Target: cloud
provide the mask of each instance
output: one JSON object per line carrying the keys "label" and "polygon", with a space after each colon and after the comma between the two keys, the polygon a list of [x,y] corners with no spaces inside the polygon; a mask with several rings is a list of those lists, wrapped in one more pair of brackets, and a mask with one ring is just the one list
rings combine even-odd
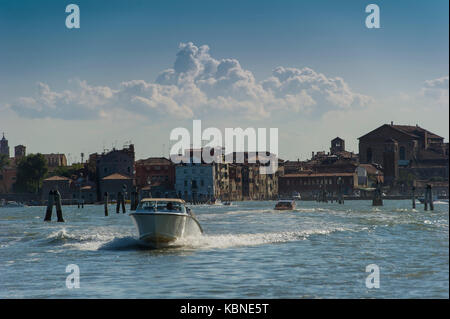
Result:
{"label": "cloud", "polygon": [[430,100],[440,106],[444,106],[449,107],[449,75],[443,77],[431,80],[425,81],[424,86],[420,91],[420,95]]}
{"label": "cloud", "polygon": [[162,71],[153,84],[142,80],[133,80],[120,83],[116,89],[103,86],[90,86],[85,81],[75,80],[70,82],[71,89],[60,92],[52,91],[46,83],[38,83],[38,91],[34,97],[20,97],[10,104],[10,108],[21,116],[30,118],[95,119],[115,110],[125,111],[152,119],[168,116],[178,118],[191,118],[199,116],[218,115],[256,119],[269,118],[274,112],[288,115],[293,112],[308,116],[320,116],[331,110],[346,109],[365,106],[372,101],[370,97],[353,91],[341,77],[329,77],[306,67],[301,69],[278,67],[274,70],[272,76],[259,82],[255,78],[252,72],[243,68],[238,60],[229,58],[223,59],[215,59],[210,54],[210,49],[207,45],[197,46],[190,42],[180,44],[173,67]]}
{"label": "cloud", "polygon": [[37,83],[37,92],[34,97],[21,97],[11,104],[10,108],[23,117],[32,118],[41,118],[45,117],[63,119],[85,119],[96,118],[99,116],[98,109],[103,106],[114,96],[114,91],[107,87],[96,86],[90,86],[84,81],[75,80],[71,82],[72,86],[72,90],[66,90],[62,92],[53,92],[48,85],[42,82]]}

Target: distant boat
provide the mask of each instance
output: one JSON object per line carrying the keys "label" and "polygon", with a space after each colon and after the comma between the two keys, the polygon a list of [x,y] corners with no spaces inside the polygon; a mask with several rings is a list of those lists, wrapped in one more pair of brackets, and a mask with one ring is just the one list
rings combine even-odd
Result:
{"label": "distant boat", "polygon": [[[422,197],[418,198],[418,199],[420,203],[424,204],[425,201],[424,197]],[[441,200],[438,199],[438,196],[433,196],[433,203]]]}
{"label": "distant boat", "polygon": [[207,204],[212,205],[222,205],[222,203],[220,199],[218,199],[212,198],[214,199],[210,199],[207,203]]}
{"label": "distant boat", "polygon": [[9,207],[26,207],[26,205],[22,203],[14,201],[6,201],[2,200],[4,201],[0,202],[0,207],[8,208]]}
{"label": "distant boat", "polygon": [[292,197],[294,200],[301,200],[301,196],[300,193],[296,192],[295,192]]}
{"label": "distant boat", "polygon": [[227,206],[231,206],[231,202],[224,202],[223,205]]}
{"label": "distant boat", "polygon": [[274,209],[277,210],[294,210],[296,206],[296,205],[295,201],[291,200],[280,200],[276,205]]}

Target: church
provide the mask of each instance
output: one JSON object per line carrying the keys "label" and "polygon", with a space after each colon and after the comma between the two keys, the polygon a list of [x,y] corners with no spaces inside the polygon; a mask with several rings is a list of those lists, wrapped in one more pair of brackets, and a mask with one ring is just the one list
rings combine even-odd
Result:
{"label": "church", "polygon": [[423,128],[418,125],[413,126],[409,125],[397,125],[392,122],[389,124],[385,124],[364,135],[359,138],[359,157],[360,163],[377,164],[383,167],[385,175],[385,182],[392,183],[396,181],[401,173],[414,175],[416,179],[425,180],[432,178],[448,179],[448,160],[449,144],[444,142],[444,138]]}

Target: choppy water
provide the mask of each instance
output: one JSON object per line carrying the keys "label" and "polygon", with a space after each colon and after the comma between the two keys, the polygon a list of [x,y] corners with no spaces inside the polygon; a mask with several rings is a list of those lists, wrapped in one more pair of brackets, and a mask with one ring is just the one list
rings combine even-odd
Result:
{"label": "choppy water", "polygon": [[[257,298],[449,298],[449,250],[448,203],[437,203],[433,212],[425,212],[421,204],[413,211],[410,201],[385,201],[383,207],[372,207],[370,201],[347,201],[345,205],[298,202],[294,212],[280,212],[272,210],[276,202],[262,202],[239,202],[229,206],[193,206],[194,210],[205,231],[205,236],[181,241],[175,247],[155,250],[136,239],[136,233],[129,215],[110,213],[110,217],[103,217],[103,206],[87,206],[83,209],[63,206],[65,223],[43,223],[45,207],[0,208],[0,298]],[[370,264],[377,264],[380,270],[380,289],[366,289],[366,266]],[[67,264],[78,264],[80,271],[80,289],[66,289]]]}

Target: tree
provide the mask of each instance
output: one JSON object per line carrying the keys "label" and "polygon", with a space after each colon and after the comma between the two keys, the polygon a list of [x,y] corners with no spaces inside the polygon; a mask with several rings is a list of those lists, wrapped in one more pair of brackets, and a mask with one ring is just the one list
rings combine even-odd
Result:
{"label": "tree", "polygon": [[0,154],[0,171],[4,169],[3,168],[7,166],[8,164],[9,166],[9,158],[8,156],[4,154]]}
{"label": "tree", "polygon": [[44,156],[38,153],[39,154],[31,154],[26,156],[19,161],[17,168],[17,181],[15,187],[18,191],[30,192],[35,193],[39,192],[39,189],[44,178],[48,171],[47,162]]}
{"label": "tree", "polygon": [[62,166],[55,169],[54,174],[56,176],[61,176],[69,178],[73,177],[71,176],[73,175],[77,175],[78,172],[84,168],[84,165],[82,164],[76,163],[69,166]]}

